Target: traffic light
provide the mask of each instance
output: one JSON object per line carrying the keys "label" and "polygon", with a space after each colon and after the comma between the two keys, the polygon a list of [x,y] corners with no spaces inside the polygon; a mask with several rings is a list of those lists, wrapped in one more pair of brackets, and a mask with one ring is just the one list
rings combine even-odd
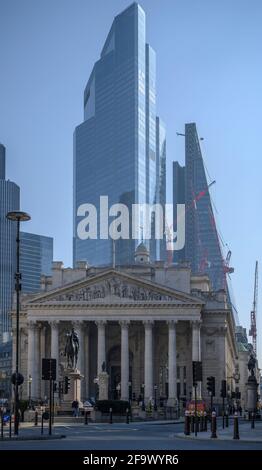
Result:
{"label": "traffic light", "polygon": [[211,376],[207,377],[207,390],[210,392],[211,396],[215,396],[215,377]]}
{"label": "traffic light", "polygon": [[226,380],[222,380],[221,383],[221,396],[222,398],[226,398],[227,396],[227,387]]}
{"label": "traffic light", "polygon": [[193,377],[193,386],[196,386],[199,381],[201,382],[202,380],[202,362],[198,361],[193,361],[192,365]]}
{"label": "traffic light", "polygon": [[48,358],[49,359],[43,358],[42,359],[42,380],[51,380],[55,381],[56,379],[56,359]]}
{"label": "traffic light", "polygon": [[70,389],[70,378],[66,376],[65,375],[64,382],[64,393],[67,394],[68,394],[68,392]]}

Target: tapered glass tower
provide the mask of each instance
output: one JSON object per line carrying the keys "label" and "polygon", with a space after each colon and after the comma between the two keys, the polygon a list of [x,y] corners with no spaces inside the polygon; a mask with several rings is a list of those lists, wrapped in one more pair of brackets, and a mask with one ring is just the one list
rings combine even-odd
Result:
{"label": "tapered glass tower", "polygon": [[[204,273],[208,275],[211,281],[214,290],[224,289],[227,290],[227,284],[222,253],[211,202],[209,188],[212,182],[208,183],[206,175],[197,131],[195,123],[190,123],[185,125],[185,167],[181,167],[176,161],[173,165],[173,203],[175,208],[177,203],[185,203],[186,219],[186,232],[185,245],[184,249],[174,253],[174,261],[186,261],[190,263],[193,273]],[[176,215],[174,212],[174,220],[176,220]]]}
{"label": "tapered glass tower", "polygon": [[[129,239],[119,239],[113,244],[111,238],[107,239],[104,226],[101,234],[100,227],[105,222],[100,220],[100,196],[108,196],[109,209],[115,203],[125,204],[131,212],[132,204],[154,203],[160,198],[165,201],[164,186],[159,184],[161,175],[161,182],[166,178],[163,173],[165,166],[165,138],[164,127],[161,123],[161,159],[157,147],[157,133],[159,137],[159,122],[156,118],[156,59],[154,50],[146,43],[145,13],[138,4],[134,3],[115,18],[106,40],[99,59],[95,64],[84,92],[84,122],[77,127],[74,134],[74,231],[73,254],[74,264],[79,260],[85,260],[94,265],[111,265],[114,255],[117,264],[128,264],[133,263],[135,247],[143,237],[143,226],[139,238],[132,241],[132,221],[130,216]],[[77,214],[79,206],[86,203],[93,204],[97,209],[97,239],[79,239],[77,232],[77,226],[80,219]],[[159,257],[160,249],[148,241],[152,259]]]}

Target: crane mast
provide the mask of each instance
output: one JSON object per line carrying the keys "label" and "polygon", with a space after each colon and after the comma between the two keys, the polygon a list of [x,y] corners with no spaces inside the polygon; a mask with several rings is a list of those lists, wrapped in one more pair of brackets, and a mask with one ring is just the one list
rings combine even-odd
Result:
{"label": "crane mast", "polygon": [[253,306],[251,312],[251,326],[249,332],[249,336],[253,337],[252,338],[252,342],[253,348],[255,355],[257,352],[257,329],[256,325],[257,309],[258,289],[258,261],[256,261],[255,270],[254,294],[253,301]]}

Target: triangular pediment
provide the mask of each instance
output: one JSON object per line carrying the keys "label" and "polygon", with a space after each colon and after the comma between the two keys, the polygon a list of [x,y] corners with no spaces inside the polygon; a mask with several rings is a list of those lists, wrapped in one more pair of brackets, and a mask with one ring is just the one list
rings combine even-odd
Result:
{"label": "triangular pediment", "polygon": [[80,302],[83,303],[102,303],[106,302],[115,303],[119,302],[123,303],[146,302],[171,302],[194,305],[196,306],[202,304],[200,300],[186,293],[169,288],[141,278],[112,269],[110,269],[96,275],[66,286],[39,295],[29,301],[28,304],[58,303]]}

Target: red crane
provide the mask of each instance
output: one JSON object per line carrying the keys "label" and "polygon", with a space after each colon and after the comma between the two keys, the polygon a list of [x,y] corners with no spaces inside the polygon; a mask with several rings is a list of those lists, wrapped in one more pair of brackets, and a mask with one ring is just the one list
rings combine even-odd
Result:
{"label": "red crane", "polygon": [[251,326],[249,332],[249,336],[253,337],[252,338],[252,343],[254,352],[256,355],[257,349],[257,329],[256,325],[257,309],[258,289],[258,261],[256,261],[255,270],[254,294],[253,301],[253,307],[251,313]]}

